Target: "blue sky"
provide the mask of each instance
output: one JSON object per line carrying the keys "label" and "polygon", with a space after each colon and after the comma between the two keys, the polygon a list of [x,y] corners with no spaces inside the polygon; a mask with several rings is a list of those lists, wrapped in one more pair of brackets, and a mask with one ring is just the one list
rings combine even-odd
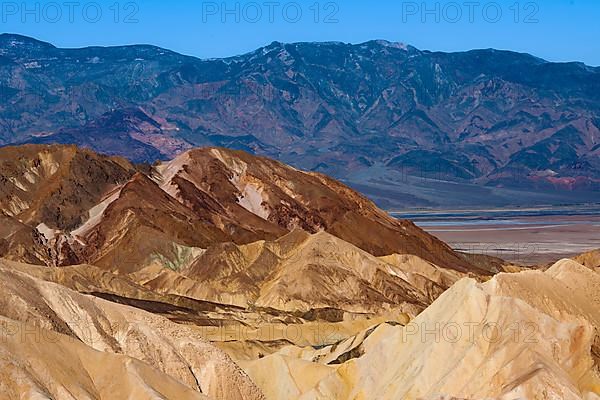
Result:
{"label": "blue sky", "polygon": [[33,36],[62,47],[78,47],[91,45],[154,44],[187,54],[204,58],[229,56],[247,52],[276,40],[284,42],[307,41],[339,41],[355,43],[375,39],[405,42],[421,49],[447,51],[459,51],[477,48],[495,48],[527,52],[552,61],[581,61],[594,66],[600,65],[600,1],[589,0],[487,1],[456,0],[381,1],[375,2],[351,0],[333,1],[300,0],[214,1],[192,0],[170,1],[144,0],[79,1],[59,0],[54,2],[20,1],[1,1],[0,20],[2,31]]}

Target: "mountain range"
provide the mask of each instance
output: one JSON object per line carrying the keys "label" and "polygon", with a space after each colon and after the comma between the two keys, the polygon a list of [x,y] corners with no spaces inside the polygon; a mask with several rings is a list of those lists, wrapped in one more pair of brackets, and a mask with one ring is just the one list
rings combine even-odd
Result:
{"label": "mountain range", "polygon": [[449,205],[468,206],[538,204],[594,201],[600,184],[600,69],[577,63],[551,63],[530,55],[489,49],[457,53],[423,51],[407,45],[377,40],[356,45],[341,43],[273,43],[248,54],[222,59],[199,59],[152,46],[93,47],[78,49],[60,49],[50,44],[19,35],[0,34],[0,144],[76,144],[110,156],[123,156],[135,164],[168,160],[196,146],[220,146],[272,157],[302,169],[333,175],[388,208]]}

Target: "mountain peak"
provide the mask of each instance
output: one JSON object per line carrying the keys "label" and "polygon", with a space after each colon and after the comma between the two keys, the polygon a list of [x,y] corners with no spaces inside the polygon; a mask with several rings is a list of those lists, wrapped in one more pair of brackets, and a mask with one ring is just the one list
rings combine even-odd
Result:
{"label": "mountain peak", "polygon": [[379,40],[375,40],[367,42],[368,43],[373,43],[378,45],[384,47],[394,48],[404,50],[408,50],[409,46],[405,43],[401,42],[392,42],[387,40],[377,39]]}
{"label": "mountain peak", "polygon": [[5,48],[30,48],[34,47],[41,48],[56,48],[55,46],[49,43],[38,40],[31,37],[21,35],[17,34],[8,33],[0,34],[0,47]]}
{"label": "mountain peak", "polygon": [[31,63],[34,68],[38,66],[37,60],[45,57],[41,55],[56,48],[56,47],[49,43],[43,42],[33,38],[16,34],[8,34],[0,34],[0,56],[7,56],[15,61],[20,60],[31,60],[36,62]]}
{"label": "mountain peak", "polygon": [[272,48],[283,47],[285,44],[283,42],[277,41],[273,41],[266,47],[274,47]]}

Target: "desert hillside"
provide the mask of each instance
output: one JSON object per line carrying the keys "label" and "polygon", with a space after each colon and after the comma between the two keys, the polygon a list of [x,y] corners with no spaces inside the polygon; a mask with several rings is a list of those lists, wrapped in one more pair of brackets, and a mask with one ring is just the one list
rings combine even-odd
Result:
{"label": "desert hillside", "polygon": [[211,147],[190,150],[167,162],[141,166],[73,146],[29,145],[0,149],[0,399],[184,399],[265,400],[450,399],[600,399],[600,338],[599,256],[595,251],[543,268],[528,268],[488,257],[466,257],[408,221],[394,219],[354,190],[322,174],[302,171],[272,160],[237,151]]}

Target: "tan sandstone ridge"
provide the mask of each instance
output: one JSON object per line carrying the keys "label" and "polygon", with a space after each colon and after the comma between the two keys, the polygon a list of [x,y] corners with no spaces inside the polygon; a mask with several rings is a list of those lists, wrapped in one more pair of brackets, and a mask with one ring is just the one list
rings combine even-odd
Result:
{"label": "tan sandstone ridge", "polygon": [[[464,274],[438,267],[416,256],[400,255],[378,258],[325,232],[311,234],[298,230],[272,242],[262,241],[246,245],[220,244],[199,253],[188,266],[178,272],[167,268],[159,258],[149,266],[130,275],[114,273],[88,265],[53,268],[36,267],[5,261],[7,268],[21,271],[41,279],[61,284],[79,292],[93,294],[98,297],[134,306],[166,317],[176,322],[192,323],[207,328],[202,333],[238,358],[246,358],[268,353],[290,344],[320,346],[336,343],[377,322],[402,321],[415,316]],[[245,335],[242,339],[234,337],[243,327]],[[221,324],[224,329],[209,329],[214,324]]]}
{"label": "tan sandstone ridge", "polygon": [[574,260],[589,268],[593,269],[597,271],[600,267],[600,250],[596,250],[587,252],[578,256],[574,258]]}
{"label": "tan sandstone ridge", "polygon": [[[202,393],[213,398],[258,398],[289,399],[596,399],[600,392],[599,364],[600,350],[596,330],[600,323],[600,278],[596,272],[572,260],[562,260],[547,270],[500,274],[485,283],[469,278],[460,279],[418,316],[393,323],[374,319],[372,327],[353,325],[357,333],[325,347],[298,344],[285,346],[277,352],[259,356],[231,347],[227,349],[242,356],[236,362],[248,373],[248,377],[223,353],[206,342],[199,329],[175,324],[153,314],[78,293],[50,281],[82,289],[91,285],[81,267],[45,268],[5,261],[0,266],[3,279],[0,286],[3,334],[10,333],[1,345],[4,367],[0,382],[6,393],[28,393],[33,398],[60,398],[60,393],[70,393],[75,398],[156,398],[201,398]],[[423,260],[405,261],[413,256],[385,257],[403,268],[398,272],[423,274],[441,281],[455,272],[440,270]],[[146,289],[106,271],[95,269],[96,290],[109,287],[132,296]],[[96,368],[99,361],[119,372],[116,380],[104,369]],[[85,369],[86,375],[68,373],[74,366]],[[59,366],[50,372],[45,370],[50,363]]]}
{"label": "tan sandstone ridge", "polygon": [[210,399],[173,378],[135,359],[121,355],[97,351],[69,337],[50,331],[29,326],[0,316],[0,324],[2,331],[0,345],[0,399],[31,399],[40,400],[63,399],[67,400],[131,398],[148,400],[161,398],[180,399]]}
{"label": "tan sandstone ridge", "polygon": [[246,245],[220,244],[209,248],[186,267],[177,271],[151,266],[132,275],[141,284],[158,292],[173,293],[192,298],[243,307],[273,308],[280,311],[305,313],[326,308],[358,313],[373,313],[386,309],[396,309],[415,315],[421,311],[454,282],[464,275],[455,271],[442,269],[415,256],[399,256],[398,262],[392,255],[389,263],[377,258],[353,245],[325,232],[310,234],[303,231],[295,231],[275,241],[261,241]]}
{"label": "tan sandstone ridge", "polygon": [[[89,398],[101,399],[126,398],[162,398],[157,394],[164,393],[164,398],[201,398],[200,393],[215,399],[263,399],[261,392],[227,355],[210,344],[203,338],[199,329],[189,326],[175,324],[162,317],[133,308],[75,292],[60,285],[40,280],[24,272],[13,269],[14,264],[4,264],[0,268],[0,313],[6,326],[3,332],[7,339],[3,351],[3,372],[1,385],[21,394],[37,392],[50,398],[67,398],[63,393],[71,393],[74,399]],[[13,381],[15,376],[25,376],[22,388]],[[54,362],[61,363],[53,375],[51,366]],[[79,388],[88,379],[92,380],[89,387]],[[78,364],[90,375],[86,380],[84,372],[78,370]],[[71,369],[80,375],[69,375]],[[105,359],[106,368],[100,366]],[[27,270],[27,266],[22,266],[21,270]],[[152,388],[157,381],[157,389]]]}
{"label": "tan sandstone ridge", "polygon": [[[353,339],[320,352],[290,347],[260,360],[241,363],[269,398],[314,399],[598,399],[600,394],[598,338],[596,331],[600,322],[600,276],[572,260],[563,260],[545,272],[530,271],[513,274],[500,274],[483,284],[468,278],[461,280],[441,296],[427,309],[405,327],[384,324],[376,326]],[[281,371],[277,379],[269,378],[266,371]],[[346,356],[347,361],[339,357],[340,352]]]}

